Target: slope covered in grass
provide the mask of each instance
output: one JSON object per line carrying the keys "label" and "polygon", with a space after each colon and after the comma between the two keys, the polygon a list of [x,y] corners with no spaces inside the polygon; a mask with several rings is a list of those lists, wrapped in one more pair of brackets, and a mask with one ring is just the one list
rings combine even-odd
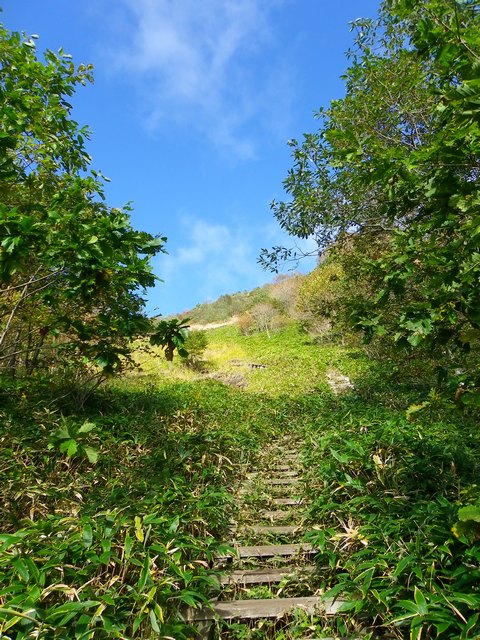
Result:
{"label": "slope covered in grass", "polygon": [[[347,611],[327,626],[319,620],[306,620],[272,637],[320,637],[322,633],[349,633],[362,626],[398,638],[409,637],[436,638],[475,638],[480,602],[480,551],[476,537],[452,535],[459,506],[476,500],[480,446],[475,417],[428,394],[411,371],[400,372],[373,364],[356,348],[316,345],[293,324],[268,339],[265,334],[241,336],[234,325],[209,332],[209,344],[201,369],[191,370],[179,361],[170,366],[161,357],[138,353],[142,369],[98,392],[79,410],[69,397],[57,400],[54,386],[7,383],[2,387],[1,488],[0,624],[4,638],[195,638],[197,633],[181,620],[181,606],[201,603],[216,593],[209,564],[227,538],[228,523],[236,508],[231,494],[244,475],[246,461],[253,465],[267,443],[282,435],[294,435],[302,441],[308,537],[321,551],[318,560],[320,585],[350,599]],[[331,369],[350,376],[356,388],[342,397],[333,395],[325,376]],[[231,637],[268,638],[268,628],[247,629],[238,624]],[[409,405],[429,401],[423,410],[405,415]]]}

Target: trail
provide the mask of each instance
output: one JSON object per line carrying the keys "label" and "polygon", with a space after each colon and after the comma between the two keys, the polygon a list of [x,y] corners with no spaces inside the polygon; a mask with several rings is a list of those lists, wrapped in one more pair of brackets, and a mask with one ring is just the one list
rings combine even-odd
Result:
{"label": "trail", "polygon": [[199,324],[191,324],[189,328],[192,330],[205,330],[214,329],[234,324],[238,321],[238,316],[232,316],[229,320],[217,323]]}
{"label": "trail", "polygon": [[[274,635],[264,637],[276,637],[276,628],[281,628],[285,638],[314,638],[310,635],[290,636],[287,632],[294,610],[299,609],[310,615],[331,617],[337,613],[342,601],[325,598],[312,587],[315,570],[312,560],[318,550],[299,540],[304,532],[302,513],[306,507],[302,487],[302,469],[298,442],[286,438],[269,446],[262,465],[246,474],[247,479],[237,492],[238,522],[232,523],[230,544],[233,549],[232,553],[217,558],[216,568],[221,570],[218,597],[211,600],[209,606],[199,609],[189,608],[186,612],[186,620],[195,623],[203,638],[234,638],[229,633],[229,623],[241,621],[251,626],[270,619]],[[249,597],[249,591],[263,586],[271,589],[266,598]],[[288,596],[279,595],[286,591]]]}

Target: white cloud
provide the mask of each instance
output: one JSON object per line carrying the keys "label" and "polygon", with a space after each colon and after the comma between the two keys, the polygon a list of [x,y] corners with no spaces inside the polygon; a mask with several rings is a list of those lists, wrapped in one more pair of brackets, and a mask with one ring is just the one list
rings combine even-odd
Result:
{"label": "white cloud", "polygon": [[212,224],[203,220],[185,217],[181,222],[183,244],[177,249],[171,249],[170,254],[162,258],[160,264],[160,276],[167,284],[180,277],[189,277],[200,299],[212,298],[223,293],[232,292],[231,288],[239,287],[239,283],[254,280],[259,268],[256,264],[255,248],[245,230],[220,224]]}
{"label": "white cloud", "polygon": [[284,64],[276,66],[270,59],[274,43],[273,10],[284,0],[121,0],[129,18],[124,17],[123,28],[119,29],[120,20],[114,20],[119,37],[115,46],[110,51],[112,61],[118,71],[136,82],[141,91],[145,114],[149,126],[155,129],[164,127],[174,122],[186,124],[207,136],[217,145],[242,157],[251,157],[255,152],[252,134],[242,135],[242,129],[263,126],[275,127],[275,123],[284,120],[284,115],[278,112],[286,107],[285,91],[289,85],[288,72]]}
{"label": "white cloud", "polygon": [[[158,286],[151,297],[159,299],[160,308],[164,313],[179,312],[183,309],[193,307],[197,303],[215,299],[222,295],[256,287],[272,280],[274,275],[263,270],[257,262],[261,245],[269,247],[273,244],[292,245],[292,239],[269,223],[260,227],[248,227],[240,223],[227,225],[210,222],[190,216],[184,216],[179,222],[181,245],[168,247],[169,255],[159,257],[156,263],[158,276],[163,279],[164,284]],[[308,271],[315,266],[315,259],[304,259],[300,264],[301,271]],[[306,241],[301,243],[301,250],[312,249]],[[290,268],[297,269],[294,263],[285,266],[285,272]]]}

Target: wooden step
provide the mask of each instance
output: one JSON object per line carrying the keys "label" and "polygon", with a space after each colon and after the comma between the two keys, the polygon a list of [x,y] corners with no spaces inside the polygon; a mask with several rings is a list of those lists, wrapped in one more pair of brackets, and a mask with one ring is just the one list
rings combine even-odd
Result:
{"label": "wooden step", "polygon": [[298,533],[303,530],[303,526],[285,525],[246,525],[239,527],[233,526],[229,529],[231,533],[237,537],[244,537],[252,534],[293,535]]}
{"label": "wooden step", "polygon": [[298,476],[298,471],[292,470],[290,466],[287,466],[283,467],[278,467],[271,470],[276,473],[279,477],[292,478],[297,478]]}
{"label": "wooden step", "polygon": [[264,510],[260,512],[261,517],[271,520],[284,520],[290,518],[294,512],[290,510]]}
{"label": "wooden step", "polygon": [[294,478],[288,477],[275,477],[273,478],[265,478],[264,482],[266,485],[283,486],[287,485],[288,486],[295,487],[299,485]]}
{"label": "wooden step", "polygon": [[[301,553],[309,553],[307,554],[317,553],[317,550],[313,548],[311,544],[307,543],[296,543],[294,544],[266,545],[240,546],[235,548],[236,556],[241,559],[250,558],[262,558],[280,556],[285,557],[297,555]],[[223,558],[224,556],[219,557]]]}
{"label": "wooden step", "polygon": [[304,574],[312,574],[315,570],[315,565],[307,565],[300,567],[274,568],[268,568],[249,570],[237,570],[221,575],[219,581],[222,586],[235,584],[236,585],[269,584],[277,583],[288,576],[295,577]]}
{"label": "wooden step", "polygon": [[271,501],[272,504],[277,505],[283,505],[287,506],[300,505],[302,501],[301,500],[300,498],[273,498]]}
{"label": "wooden step", "polygon": [[245,528],[249,531],[258,534],[286,535],[292,535],[297,533],[303,529],[299,526],[283,525],[252,525]]}
{"label": "wooden step", "polygon": [[297,608],[302,609],[312,615],[316,613],[326,615],[335,615],[343,602],[314,596],[308,597],[240,600],[224,602],[212,602],[212,609],[203,608],[199,609],[189,608],[185,610],[184,615],[186,621],[195,622],[206,620],[212,620],[217,618],[229,620],[234,619],[278,618],[291,612]]}
{"label": "wooden step", "polygon": [[297,485],[274,485],[268,486],[268,484],[265,488],[265,492],[270,492],[272,495],[288,497],[299,497],[302,492],[301,488]]}

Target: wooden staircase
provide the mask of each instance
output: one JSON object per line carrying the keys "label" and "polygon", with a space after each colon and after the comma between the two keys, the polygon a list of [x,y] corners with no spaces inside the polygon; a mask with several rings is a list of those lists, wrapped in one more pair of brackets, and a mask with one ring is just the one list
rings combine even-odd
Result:
{"label": "wooden staircase", "polygon": [[[337,614],[342,602],[324,598],[317,591],[304,596],[306,585],[310,584],[315,568],[312,564],[312,556],[317,552],[309,543],[293,541],[302,533],[301,517],[302,493],[299,478],[301,472],[299,454],[290,441],[271,446],[266,467],[256,473],[247,474],[247,480],[237,494],[239,513],[248,512],[251,500],[255,501],[255,487],[262,486],[264,507],[255,511],[257,515],[255,523],[234,524],[230,543],[234,550],[232,554],[217,558],[216,567],[223,570],[219,580],[220,596],[211,602],[209,607],[186,609],[185,620],[194,623],[204,638],[223,637],[211,634],[211,621],[252,621],[260,619],[279,619],[290,614],[296,609],[301,609],[309,615],[330,616]],[[298,597],[273,597],[237,599],[237,594],[260,585],[274,586],[289,581],[302,583],[302,595]],[[259,544],[251,544],[251,539],[259,540]]]}

